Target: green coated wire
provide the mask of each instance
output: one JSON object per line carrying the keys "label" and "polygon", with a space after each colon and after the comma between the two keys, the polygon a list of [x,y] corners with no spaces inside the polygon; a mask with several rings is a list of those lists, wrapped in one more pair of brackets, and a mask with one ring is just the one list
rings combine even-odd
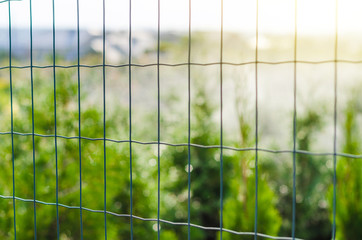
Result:
{"label": "green coated wire", "polygon": [[81,87],[80,82],[80,17],[79,4],[79,0],[77,0],[77,73],[78,103],[78,123],[79,149],[78,147],[79,153],[79,177],[80,197],[80,209],[79,207],[80,213],[80,228],[81,240],[83,240],[83,229],[82,202],[82,162],[81,145],[81,137],[80,139],[81,133],[81,100],[80,91]]}
{"label": "green coated wire", "polygon": [[338,0],[336,0],[335,16],[335,42],[334,57],[335,61],[334,64],[334,128],[333,149],[333,153],[334,151],[333,158],[333,210],[332,231],[332,239],[335,240],[336,236],[336,207],[337,196],[336,192],[337,178],[337,153],[336,155],[337,149],[337,86],[338,66],[337,62],[338,54]]}
{"label": "green coated wire", "polygon": [[11,3],[9,2],[19,1],[23,1],[21,0],[2,0],[4,1],[0,1],[0,5],[2,3],[8,2]]}
{"label": "green coated wire", "polygon": [[293,87],[293,98],[294,96],[293,103],[293,156],[293,186],[292,219],[292,238],[295,239],[295,232],[296,210],[296,147],[297,149],[296,142],[296,131],[297,125],[296,121],[297,117],[297,101],[296,97],[297,89],[297,0],[295,0],[294,5],[294,16],[294,32],[294,63],[293,68],[294,66]]}
{"label": "green coated wire", "polygon": [[105,21],[105,0],[103,0],[103,37],[102,41],[103,45],[103,65],[102,69],[103,77],[103,144],[104,164],[104,218],[105,236],[105,240],[107,239],[107,216],[106,212],[107,208],[107,203],[106,205],[107,200],[106,189],[107,191],[106,185],[107,181],[106,180],[106,169],[107,171],[106,164],[106,84],[106,79],[105,58],[106,54],[105,43],[106,34]]}
{"label": "green coated wire", "polygon": [[35,203],[36,195],[36,176],[35,155],[35,150],[34,119],[34,89],[33,68],[33,25],[32,18],[33,20],[32,13],[32,0],[30,0],[29,5],[30,3],[29,11],[30,9],[30,67],[31,87],[31,105],[32,133],[32,149],[33,169],[33,196],[34,202],[33,200],[34,226],[34,239],[36,240],[37,238],[37,226],[36,205],[36,201]]}
{"label": "green coated wire", "polygon": [[[319,157],[324,156],[334,156],[334,153],[326,152],[313,152],[302,150],[296,150],[296,153],[311,156],[315,156]],[[81,137],[77,136],[69,136],[57,135],[58,138],[67,139],[82,139],[92,141],[103,141],[103,137],[101,138],[94,138],[82,136]],[[294,150],[275,150],[263,148],[259,148],[256,150],[268,153],[277,154],[292,154]],[[204,149],[218,149],[222,147],[219,145],[206,145],[191,143],[192,147]],[[243,148],[232,147],[224,145],[223,148],[224,149],[235,151],[254,151],[257,149],[253,147]],[[343,153],[338,153],[337,151],[336,156],[339,157],[344,157],[354,159],[362,159],[362,155],[351,154]],[[178,143],[160,142],[161,145],[177,147],[187,147],[189,143]],[[132,140],[131,142],[136,144],[145,145],[158,145],[157,141],[142,141]],[[129,140],[119,140],[108,138],[105,140],[116,143],[129,143]],[[23,133],[14,131],[13,134],[19,136],[31,136],[31,133]],[[51,134],[47,135],[35,133],[35,136],[47,138],[52,137],[56,136]],[[9,132],[0,132],[0,135],[12,135],[11,131]]]}
{"label": "green coated wire", "polygon": [[158,161],[157,165],[158,169],[158,178],[157,183],[158,187],[158,191],[157,212],[157,239],[160,240],[160,188],[160,138],[160,110],[161,112],[160,105],[160,64],[159,66],[160,60],[160,9],[160,0],[158,0],[158,17],[157,44],[157,99],[158,113],[157,111],[158,117],[158,128],[157,126],[158,133],[157,140],[157,144],[158,152],[157,150],[158,157]]}
{"label": "green coated wire", "polygon": [[[235,66],[239,66],[260,64],[271,65],[292,64],[295,62],[299,64],[313,64],[318,65],[316,64],[336,63],[334,62],[341,63],[358,64],[362,64],[362,60],[356,60],[340,59],[336,60],[330,59],[329,60],[313,61],[298,60],[296,61],[292,60],[278,61],[262,61],[232,62],[208,62],[204,63],[196,62],[191,62],[190,65],[193,66],[201,66],[205,67],[210,66],[224,64],[222,65]],[[173,67],[177,67],[188,66],[189,62],[185,62],[181,63],[175,63],[177,64],[169,63],[159,63],[160,66]],[[131,64],[131,67],[138,67],[142,68],[155,66],[159,65],[156,63],[150,63],[146,64]],[[82,68],[99,68],[103,67],[103,64],[88,65],[86,64],[80,64],[79,67]],[[129,63],[125,64],[116,65],[110,64],[105,64],[105,67],[114,68],[118,68],[129,67]],[[76,68],[79,66],[76,64],[72,65],[56,65],[55,68],[61,68],[65,69],[70,68]],[[33,65],[32,68],[43,69],[52,68],[54,65]],[[28,65],[23,65],[19,66],[15,65],[11,65],[13,69],[26,69],[31,67]],[[9,66],[1,66],[0,70],[9,69]]]}
{"label": "green coated wire", "polygon": [[13,109],[13,95],[12,74],[12,46],[11,15],[11,4],[9,0],[8,2],[8,6],[9,36],[9,72],[10,90],[10,94],[11,114],[11,136],[12,156],[12,179],[13,189],[12,193],[13,207],[13,214],[14,234],[14,239],[16,240],[17,239],[16,222],[16,212],[15,191],[15,169],[14,138],[14,130]]}
{"label": "green coated wire", "polygon": [[[297,106],[296,102],[297,82],[297,0],[295,0],[295,25],[294,48],[294,89],[293,134],[293,150],[291,151],[293,155],[293,176],[292,229],[292,238],[295,239],[296,199],[296,159],[297,153],[303,153],[297,150],[296,136],[297,130]],[[337,178],[336,167],[338,154],[337,149],[337,68],[338,32],[338,0],[336,0],[335,52],[334,95],[334,129],[333,162],[333,210],[332,239],[335,239],[336,227],[336,205],[337,197],[336,190]],[[33,43],[32,0],[30,0],[30,70],[31,86],[32,130],[31,134],[32,138],[33,176],[34,238],[37,239],[36,186],[36,175],[35,136],[39,136],[35,133],[34,106],[34,86],[33,69],[38,67],[33,65]],[[223,63],[223,19],[223,0],[221,0],[221,29],[220,62],[211,64],[220,64],[220,146],[216,146],[220,149],[220,239],[222,239],[223,227],[223,149],[228,147],[223,146]],[[191,19],[191,0],[189,0],[189,29],[188,62],[186,63],[188,67],[188,141],[187,145],[188,149],[188,239],[190,239],[191,217],[190,218],[191,200],[191,145],[191,109],[191,64]],[[130,213],[131,239],[133,239],[133,203],[132,162],[132,121],[131,111],[132,107],[132,77],[131,70],[132,66],[147,66],[145,65],[132,65],[132,55],[131,48],[132,44],[131,19],[131,4],[132,0],[129,0],[129,64],[121,66],[128,66],[129,70],[129,121],[130,171]],[[255,206],[254,239],[258,238],[258,151],[264,151],[258,148],[258,64],[264,62],[258,62],[258,0],[257,0],[256,31],[255,69],[256,104],[255,157]],[[79,0],[77,0],[77,57],[78,64],[70,67],[77,67],[78,73],[78,124],[79,154],[80,218],[80,223],[81,239],[83,239],[82,200],[82,177],[81,128],[80,67],[97,67],[91,66],[80,65],[80,37],[79,14]],[[106,132],[106,67],[114,67],[106,64],[105,40],[106,36],[105,21],[105,0],[103,0],[103,62],[101,66],[103,71],[103,137],[104,163],[104,213],[105,239],[107,239],[107,233],[106,174],[106,141],[107,143]],[[9,68],[10,84],[11,122],[13,189],[14,236],[16,240],[15,173],[14,134],[13,103],[12,80],[12,69],[17,67],[12,66],[11,12],[10,1],[22,1],[20,0],[2,0],[0,3],[8,2],[9,20],[9,66],[0,69]],[[158,135],[157,139],[158,155],[158,184],[157,223],[158,239],[160,239],[160,193],[161,189],[160,184],[161,165],[160,152],[160,145],[163,144],[160,140],[160,111],[160,66],[164,64],[160,64],[160,0],[158,0],[158,23],[157,56],[157,87],[158,95],[157,99],[158,103]],[[54,96],[54,121],[55,133],[54,137],[55,153],[56,175],[56,200],[57,222],[57,239],[59,239],[59,214],[58,183],[58,164],[57,137],[57,120],[56,97],[56,68],[61,66],[56,66],[55,47],[55,9],[54,0],[52,0],[53,26],[53,66],[52,64],[53,72]]]}
{"label": "green coated wire", "polygon": [[220,240],[222,240],[223,236],[223,63],[222,65],[223,59],[223,0],[221,0],[221,19],[220,40],[220,91],[220,147],[220,199]]}
{"label": "green coated wire", "polygon": [[52,11],[53,25],[52,29],[53,35],[53,65],[53,76],[54,96],[54,135],[55,133],[54,140],[55,153],[56,177],[56,212],[57,232],[57,239],[59,240],[60,238],[60,233],[59,214],[59,199],[58,192],[59,194],[59,189],[58,178],[59,180],[58,173],[58,154],[57,133],[57,113],[56,82],[56,65],[55,38],[56,40],[55,33],[55,4],[54,0],[52,0]]}
{"label": "green coated wire", "polygon": [[258,228],[258,130],[259,132],[258,125],[259,117],[258,108],[258,55],[259,33],[259,4],[258,0],[256,0],[256,24],[255,55],[255,109],[255,201],[254,222],[254,240],[256,240],[258,236],[257,234]]}
{"label": "green coated wire", "polygon": [[191,0],[189,0],[189,24],[188,35],[189,33],[188,40],[188,240],[192,239],[191,238],[191,185],[191,64],[190,66],[191,58]]}
{"label": "green coated wire", "polygon": [[133,182],[132,155],[132,66],[132,14],[132,0],[129,0],[129,57],[129,63],[128,67],[129,73],[129,138],[130,158],[129,160],[130,164],[130,229],[131,227],[130,236],[131,240],[133,240]]}
{"label": "green coated wire", "polygon": [[[255,232],[240,232],[224,228],[223,227],[223,231],[236,235],[243,236],[241,235],[248,236],[253,236]],[[267,235],[269,234],[258,233],[258,236],[265,238],[271,239],[286,240],[292,240],[292,237],[282,237]],[[221,229],[218,227],[209,227],[195,224],[191,223],[192,227],[208,231],[218,231]],[[176,226],[186,226],[189,224],[186,222],[177,222],[169,221],[164,219],[160,219],[160,222],[171,225]],[[158,220],[154,218],[147,218],[134,215],[133,214],[133,218],[143,221],[150,222],[155,222]],[[111,211],[107,211],[107,214],[117,217],[124,217],[128,218],[131,216],[128,214],[116,213]],[[99,210],[83,207],[84,210],[91,213],[103,213],[103,209]],[[60,204],[58,205],[67,209],[79,209],[79,206],[75,206],[58,203]],[[37,200],[35,201],[39,204],[51,206],[55,206],[57,204],[52,202],[46,202]],[[26,199],[18,197],[15,197],[15,199],[24,202],[33,202],[33,199]],[[6,196],[0,195],[0,198],[5,199],[12,199],[12,196]],[[295,240],[303,240],[297,238]]]}

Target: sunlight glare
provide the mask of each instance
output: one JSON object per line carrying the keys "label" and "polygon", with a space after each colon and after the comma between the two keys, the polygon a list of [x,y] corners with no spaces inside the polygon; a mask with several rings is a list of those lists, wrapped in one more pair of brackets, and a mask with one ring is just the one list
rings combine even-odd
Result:
{"label": "sunlight glare", "polygon": [[[336,0],[297,0],[297,20],[298,34],[331,34],[335,32]],[[259,29],[261,33],[284,34],[294,34],[295,9],[293,0],[258,0],[259,10]],[[224,22],[224,30],[245,33],[255,33],[257,0],[242,1],[238,0],[223,0],[224,10],[223,16]],[[192,0],[192,30],[220,31],[221,15],[221,0]],[[183,0],[163,1],[161,3],[161,30],[188,31],[188,1]],[[338,8],[338,30],[342,33],[351,33],[355,34],[362,30],[360,23],[362,19],[360,12],[362,8],[362,1],[356,0],[339,1]],[[157,30],[157,0],[132,0],[133,24],[136,30],[146,29]],[[128,30],[128,4],[117,0],[106,0],[106,27],[110,30]],[[92,0],[93,5],[80,0],[80,15],[82,28],[101,28],[102,15],[101,0]],[[74,0],[56,1],[56,24],[58,28],[74,28],[76,20],[76,11],[69,11],[70,5],[73,10],[76,6]],[[52,24],[51,17],[51,4],[44,4],[44,0],[33,0],[34,28],[51,28]],[[29,1],[21,1],[12,3],[12,17],[13,27],[25,28],[29,26],[29,19],[23,16],[29,16]],[[0,27],[7,27],[8,21],[7,4],[0,4]],[[90,6],[97,4],[97,8],[90,11]]]}

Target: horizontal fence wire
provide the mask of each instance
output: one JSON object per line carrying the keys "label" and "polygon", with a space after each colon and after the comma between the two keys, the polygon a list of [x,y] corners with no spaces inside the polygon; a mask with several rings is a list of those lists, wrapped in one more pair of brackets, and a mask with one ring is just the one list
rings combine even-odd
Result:
{"label": "horizontal fence wire", "polygon": [[[85,207],[75,206],[58,203],[59,206],[69,209],[81,209],[89,212],[98,213],[102,213],[106,212],[107,214],[112,215],[118,217],[126,217],[130,218],[131,216],[130,214],[117,213],[110,211],[98,210]],[[172,225],[183,226],[188,226],[188,222],[176,222],[170,221],[163,219],[152,218],[148,218],[132,215],[132,219],[136,219],[144,221],[150,221],[157,222],[157,221],[168,224]],[[29,199],[17,197],[14,197],[17,201],[28,202],[33,203],[33,202],[44,205],[49,205],[56,206],[57,203],[41,201],[39,200]],[[286,237],[272,236],[261,233],[257,233],[257,236],[271,239],[282,240],[289,240],[294,239],[290,237]],[[196,228],[204,230],[215,231],[220,231],[220,227],[209,227],[190,223],[190,226]],[[224,228],[221,231],[231,233],[237,235],[248,235],[252,236],[256,233],[252,232],[240,232]],[[8,196],[0,195],[0,198],[5,199],[14,199],[13,196]],[[293,238],[297,240],[303,240],[298,238]]]}
{"label": "horizontal fence wire", "polygon": [[21,1],[23,0],[2,0],[1,2],[0,0],[0,4],[3,3],[10,2],[11,1],[12,2]]}
{"label": "horizontal fence wire", "polygon": [[[58,135],[56,136],[52,134],[42,134],[34,133],[35,136],[40,137],[48,138],[55,137],[65,139],[80,139],[92,141],[107,141],[117,143],[128,143],[130,142],[143,145],[157,145],[159,141],[153,141],[123,140],[119,140],[108,138],[96,138],[81,136],[68,136]],[[332,156],[337,155],[335,156],[357,159],[362,159],[362,153],[361,155],[345,153],[333,152],[315,152],[303,150],[296,150],[295,153],[302,154],[314,156]],[[218,145],[206,145],[194,143],[190,143],[190,146],[193,147],[207,149],[219,149],[221,148],[229,150],[238,151],[255,151],[256,149],[255,147],[241,148],[223,145],[224,146]],[[276,150],[264,148],[259,148],[258,146],[257,150],[262,152],[279,154],[282,153],[293,153],[293,150],[285,150],[287,149],[280,150]],[[160,141],[161,146],[162,145],[176,147],[187,147],[189,143],[172,143]],[[32,136],[32,133],[23,133],[14,131],[12,134],[20,136]],[[0,135],[11,135],[11,132],[0,132]]]}
{"label": "horizontal fence wire", "polygon": [[[77,67],[84,68],[103,68],[103,66],[110,68],[117,68],[130,67],[128,66],[135,67],[150,67],[154,66],[155,67],[159,66],[172,67],[178,67],[191,65],[192,66],[204,66],[223,65],[238,66],[260,64],[270,65],[291,64],[295,63],[300,64],[315,64],[340,63],[362,64],[362,60],[328,60],[314,61],[310,61],[296,60],[298,61],[290,60],[286,60],[284,61],[258,61],[238,62],[240,63],[234,62],[219,62],[199,63],[195,62],[187,63],[188,62],[180,63],[163,63],[133,64],[121,64],[117,65],[111,64],[97,64],[91,65],[83,64],[77,65],[79,64],[67,65],[55,65],[56,68],[79,68]],[[44,69],[49,68],[53,68],[53,65],[33,65],[32,68]],[[21,65],[23,66],[12,65],[11,68],[18,69],[26,69],[32,67],[29,65]],[[1,70],[10,68],[10,66],[2,66],[0,69]]]}

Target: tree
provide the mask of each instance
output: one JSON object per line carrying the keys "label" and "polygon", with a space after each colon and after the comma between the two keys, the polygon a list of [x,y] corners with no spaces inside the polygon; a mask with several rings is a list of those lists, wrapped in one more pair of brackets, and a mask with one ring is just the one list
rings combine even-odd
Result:
{"label": "tree", "polygon": [[[347,240],[358,239],[362,234],[361,224],[362,222],[362,163],[360,159],[356,159],[344,157],[338,157],[337,171],[336,216],[336,239],[341,240]],[[359,121],[362,111],[358,94],[352,94],[351,98],[347,104],[344,113],[344,126],[343,131],[344,135],[343,152],[350,154],[360,154],[362,149],[361,144],[361,135]],[[331,187],[328,195],[330,206],[333,206],[333,189]],[[330,213],[331,221],[334,219]]]}
{"label": "tree", "polygon": [[[230,169],[225,181],[230,185],[230,190],[225,200],[224,215],[224,227],[227,228],[244,232],[254,232],[255,208],[255,194],[256,190],[255,173],[255,151],[241,151],[239,152],[234,152],[230,156],[229,160],[231,164]],[[268,169],[260,159],[262,158],[259,153],[259,160],[258,167],[259,171],[258,180],[258,224],[257,232],[277,236],[281,225],[281,218],[276,206],[277,200],[275,194],[269,185],[267,174]],[[239,142],[234,140],[236,147],[240,147],[247,148],[253,145],[255,140],[253,135],[250,120],[246,117],[251,115],[250,109],[250,100],[245,91],[248,79],[242,78],[238,81],[235,81],[235,109],[237,113],[238,123]],[[225,234],[225,239],[234,239],[235,236]]]}
{"label": "tree", "polygon": [[[220,161],[219,156],[220,150],[216,148],[191,147],[191,223],[198,224],[204,226],[215,227],[219,226],[220,194]],[[165,213],[165,217],[174,221],[183,222],[187,222],[188,186],[187,164],[188,156],[188,151],[187,147],[175,148],[168,148],[164,158],[170,160],[162,166],[168,170],[164,177],[165,181],[164,186],[170,197],[174,196],[173,204],[169,207]],[[219,133],[217,124],[213,121],[212,116],[215,110],[208,97],[205,87],[199,82],[194,84],[195,93],[195,97],[192,103],[192,131],[191,142],[194,143],[208,146],[213,145],[218,145],[219,141]],[[192,228],[191,233],[192,238],[210,240],[218,238],[215,231],[204,231]],[[169,227],[177,233],[178,239],[182,239],[187,238],[187,228],[180,229]],[[224,175],[230,174],[230,165],[224,157]],[[224,188],[228,189],[229,183],[224,180]]]}
{"label": "tree", "polygon": [[[129,153],[128,144],[107,142],[107,210],[117,213],[128,213],[130,208]],[[82,139],[82,187],[83,207],[99,210],[104,208],[103,195],[104,191],[103,176],[103,141]],[[58,147],[59,203],[71,206],[79,206],[79,167],[78,139],[66,139],[58,136]],[[58,135],[69,137],[76,136],[78,127],[77,90],[76,72],[71,70],[61,70],[57,69],[57,119]],[[56,202],[55,194],[56,190],[54,137],[35,137],[36,200],[54,203]],[[34,114],[35,134],[54,135],[54,108],[52,78],[44,72],[34,73]],[[26,136],[14,135],[15,173],[16,196],[28,199],[33,199],[33,183],[32,140],[31,135]],[[24,75],[19,75],[13,85],[14,117],[14,123],[15,131],[21,133],[30,133],[31,119],[30,88],[28,80]],[[103,136],[102,111],[96,107],[88,104],[89,92],[82,91],[81,105],[82,136],[92,138]],[[1,194],[12,196],[12,156],[10,135],[1,135],[0,153],[2,172],[0,178]],[[39,239],[56,239],[57,230],[55,205],[48,206],[36,203],[37,219],[37,235]],[[16,213],[17,235],[19,239],[33,239],[34,235],[33,211],[32,202],[16,201]],[[79,209],[69,209],[59,205],[60,235],[62,239],[80,239],[80,226]],[[104,215],[83,210],[83,233],[85,239],[101,239],[104,235]],[[144,216],[151,211],[150,199],[145,194],[145,189],[149,188],[148,183],[139,178],[134,178],[133,185],[134,213]],[[107,215],[107,228],[108,236],[113,239],[128,239],[130,235],[129,218]],[[0,223],[0,238],[5,239],[12,239],[13,218],[12,199],[0,201]],[[128,130],[128,124],[124,117],[128,114],[120,107],[107,118],[107,131],[115,133]],[[0,110],[0,116],[10,116],[10,105],[9,84],[1,79]],[[143,239],[155,233],[148,230],[152,228],[152,223],[141,221],[134,230],[134,236]],[[150,153],[140,153],[133,151],[134,175],[141,175],[144,155]],[[10,131],[10,118],[0,118],[0,130]]]}
{"label": "tree", "polygon": [[[297,236],[306,239],[330,239],[331,228],[328,219],[327,199],[325,197],[329,184],[329,173],[330,173],[326,167],[326,159],[323,157],[318,157],[308,154],[297,154],[296,157],[297,170],[296,187],[296,230]],[[297,149],[308,151],[311,151],[311,147],[314,139],[323,126],[323,118],[320,112],[313,109],[308,109],[304,115],[298,117],[296,125],[297,127]],[[292,200],[292,196],[289,196],[289,200]]]}
{"label": "tree", "polygon": [[[330,239],[331,230],[329,220],[329,212],[326,195],[330,182],[330,171],[326,166],[327,159],[323,156],[316,156],[306,153],[296,153],[296,219],[295,223],[296,237],[306,239]],[[287,236],[291,234],[293,209],[292,208],[293,197],[292,180],[292,154],[288,155],[282,155],[278,154],[266,159],[263,169],[265,169],[271,183],[275,192],[278,192],[279,199],[277,204],[277,208],[282,216],[283,222],[280,230],[279,235],[283,236]],[[296,146],[298,150],[310,152],[316,138],[324,126],[323,112],[318,112],[309,106],[304,112],[300,112],[296,120]]]}

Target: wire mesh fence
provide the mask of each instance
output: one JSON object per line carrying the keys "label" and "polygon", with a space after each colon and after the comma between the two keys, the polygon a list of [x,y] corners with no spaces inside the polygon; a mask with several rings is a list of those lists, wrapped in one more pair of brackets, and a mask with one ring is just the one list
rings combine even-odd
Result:
{"label": "wire mesh fence", "polygon": [[[76,29],[74,34],[75,55],[64,61],[57,51],[56,0],[51,0],[51,53],[38,64],[37,53],[33,50],[34,40],[32,0],[29,0],[29,64],[13,56],[16,49],[12,23],[12,1],[1,1],[1,8],[8,7],[8,46],[6,54],[1,55],[0,80],[4,79],[4,101],[1,97],[0,115],[4,119],[1,126],[3,174],[1,195],[4,223],[0,232],[5,239],[81,239],[85,238],[124,239],[144,238],[171,239],[289,239],[312,238],[301,231],[323,225],[324,236],[313,235],[314,239],[342,239],[343,225],[337,228],[338,208],[349,208],[357,210],[360,205],[357,194],[350,202],[345,202],[343,189],[337,194],[337,171],[343,180],[356,184],[355,191],[361,191],[360,175],[352,169],[360,170],[360,143],[358,139],[359,101],[350,101],[351,108],[339,108],[340,65],[358,65],[362,60],[339,59],[338,5],[332,4],[334,11],[333,58],[325,60],[299,60],[298,3],[286,11],[293,12],[293,33],[290,38],[291,60],[264,60],[260,57],[265,48],[265,38],[259,31],[259,0],[252,1],[255,12],[255,24],[250,51],[253,60],[237,62],[225,61],[225,43],[236,37],[224,30],[224,0],[218,3],[220,26],[213,39],[218,39],[212,50],[218,52],[216,61],[193,61],[195,55],[201,54],[198,48],[210,48],[203,34],[192,32],[193,1],[187,1],[187,31],[184,37],[161,35],[162,1],[157,0],[157,31],[153,33],[154,45],[139,55],[136,37],[139,32],[133,31],[134,22],[132,0],[128,2],[128,29],[119,40],[127,50],[122,59],[123,63],[109,64],[106,57],[113,54],[109,38],[115,38],[106,28],[107,0],[102,1],[102,29],[91,55],[83,53],[82,49],[89,47],[82,42],[80,0],[74,1],[76,13]],[[302,75],[304,65],[328,66],[329,90],[326,110],[299,110],[298,93],[303,88]],[[262,104],[278,97],[266,95],[268,84],[278,84],[276,80],[282,71],[290,71],[289,77],[277,87],[288,82],[290,88],[279,90],[289,92],[289,98],[276,101],[276,105],[289,101],[290,105],[281,126],[289,137],[286,148],[272,147],[274,143],[283,138],[283,133],[275,132],[264,120],[280,113],[272,110],[267,111]],[[327,147],[313,148],[313,132],[319,132],[323,125],[329,126],[319,142],[331,140]],[[168,51],[185,56],[184,60],[173,63],[162,62]],[[318,211],[308,216],[304,223],[300,220],[308,207],[318,205]],[[162,37],[171,39],[177,44],[163,45]],[[248,76],[239,76],[238,68],[247,68]],[[271,68],[268,73],[276,72],[276,77],[265,77],[265,68]],[[331,121],[321,120],[323,114],[331,115]],[[272,144],[263,139],[269,133]],[[355,178],[345,178],[346,171]],[[230,120],[235,114],[237,119],[233,124]],[[349,216],[341,221],[348,222],[353,216]],[[339,140],[339,131],[346,141]],[[277,201],[276,190],[282,195]],[[174,77],[167,72],[178,72]],[[289,128],[282,124],[288,120]],[[341,102],[348,106],[343,96]],[[288,70],[278,70],[279,66]],[[275,174],[284,175],[280,179]],[[314,149],[331,149],[326,151]]]}

